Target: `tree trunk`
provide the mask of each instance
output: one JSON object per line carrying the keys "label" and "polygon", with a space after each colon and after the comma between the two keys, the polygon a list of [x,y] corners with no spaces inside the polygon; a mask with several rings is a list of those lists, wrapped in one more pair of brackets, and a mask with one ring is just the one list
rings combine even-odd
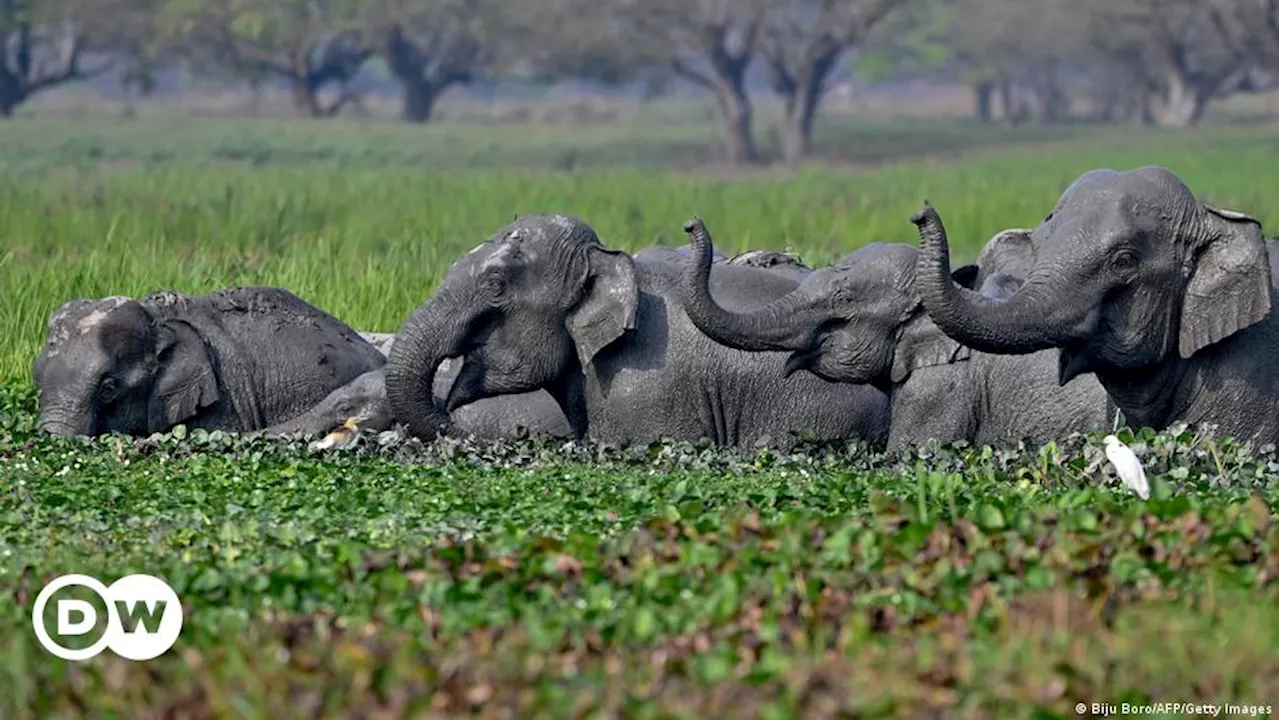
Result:
{"label": "tree trunk", "polygon": [[788,166],[794,167],[800,163],[808,153],[811,147],[813,126],[819,101],[821,96],[819,90],[820,80],[815,79],[797,86],[792,96],[787,101],[784,140],[784,160]]}
{"label": "tree trunk", "polygon": [[431,118],[435,102],[441,90],[432,83],[423,79],[415,80],[402,80],[404,89],[402,109],[402,118],[408,122],[418,124],[426,124]]}
{"label": "tree trunk", "polygon": [[1005,122],[1010,125],[1018,125],[1025,121],[1028,111],[1024,100],[1014,82],[1009,79],[1005,79],[1000,82],[999,90]]}
{"label": "tree trunk", "polygon": [[752,133],[753,113],[749,98],[740,80],[718,89],[715,94],[723,119],[725,136],[724,140],[726,156],[729,162],[735,164],[747,164],[754,163],[759,160]]}
{"label": "tree trunk", "polygon": [[1177,72],[1172,70],[1166,74],[1165,84],[1152,111],[1154,123],[1159,126],[1174,127],[1187,127],[1197,124],[1203,116],[1208,103],[1208,94],[1184,78]]}
{"label": "tree trunk", "polygon": [[1069,100],[1055,79],[1046,81],[1044,89],[1043,112],[1043,118],[1046,123],[1055,124],[1068,122],[1070,115],[1070,105]]}
{"label": "tree trunk", "polygon": [[973,86],[975,105],[975,115],[977,120],[982,123],[990,123],[993,119],[993,98],[994,88],[992,83],[988,81],[984,81],[978,83]]}
{"label": "tree trunk", "polygon": [[26,95],[19,83],[14,79],[0,75],[0,118],[8,118],[12,116],[16,108],[26,99]]}
{"label": "tree trunk", "polygon": [[1139,111],[1137,116],[1139,125],[1152,126],[1156,124],[1151,92],[1147,90],[1142,90],[1138,99],[1138,105]]}
{"label": "tree trunk", "polygon": [[316,94],[316,89],[307,77],[289,77],[291,88],[292,104],[297,112],[311,118],[318,118],[325,117]]}

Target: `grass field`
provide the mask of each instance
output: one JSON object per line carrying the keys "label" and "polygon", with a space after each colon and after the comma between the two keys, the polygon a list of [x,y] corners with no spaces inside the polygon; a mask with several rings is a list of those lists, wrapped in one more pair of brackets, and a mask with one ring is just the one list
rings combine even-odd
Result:
{"label": "grass field", "polygon": [[[267,283],[286,287],[363,330],[392,331],[432,290],[451,262],[520,212],[564,211],[586,218],[614,248],[683,244],[682,221],[700,213],[722,249],[787,248],[820,265],[871,241],[915,242],[908,216],[926,197],[939,208],[965,260],[997,229],[1037,224],[1072,178],[1093,167],[1170,166],[1205,200],[1252,214],[1277,233],[1278,155],[1273,129],[1227,126],[1158,133],[1123,128],[999,131],[923,124],[831,130],[821,142],[851,148],[792,177],[769,171],[730,177],[695,163],[708,145],[709,129],[541,129],[196,121],[87,123],[18,119],[0,139],[0,597],[0,701],[0,717],[425,715],[703,717],[732,708],[735,716],[1073,717],[1076,702],[1196,701],[1280,708],[1278,474],[1275,452],[1188,430],[1121,432],[1143,459],[1155,489],[1147,504],[1119,491],[1095,438],[1070,437],[1044,448],[930,447],[882,457],[853,446],[810,447],[786,455],[673,443],[619,450],[585,444],[410,442],[320,458],[284,442],[182,431],[148,439],[58,440],[34,436],[35,398],[29,371],[50,311],[70,298]],[[107,654],[81,665],[47,656],[31,634],[31,602],[48,579],[70,571],[111,579],[136,571],[164,576],[182,598],[187,620],[176,648],[154,662],[131,663]]]}

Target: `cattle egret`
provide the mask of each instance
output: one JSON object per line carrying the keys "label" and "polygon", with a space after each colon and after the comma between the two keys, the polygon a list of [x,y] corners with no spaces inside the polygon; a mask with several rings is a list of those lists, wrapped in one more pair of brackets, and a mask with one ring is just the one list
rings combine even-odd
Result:
{"label": "cattle egret", "polygon": [[354,416],[349,418],[341,425],[320,440],[310,444],[310,450],[323,450],[332,448],[339,449],[344,448],[351,444],[358,434],[358,423],[365,419],[360,416]]}
{"label": "cattle egret", "polygon": [[1144,470],[1137,456],[1112,433],[1104,438],[1105,453],[1116,472],[1126,487],[1136,493],[1144,500],[1149,499],[1150,493]]}

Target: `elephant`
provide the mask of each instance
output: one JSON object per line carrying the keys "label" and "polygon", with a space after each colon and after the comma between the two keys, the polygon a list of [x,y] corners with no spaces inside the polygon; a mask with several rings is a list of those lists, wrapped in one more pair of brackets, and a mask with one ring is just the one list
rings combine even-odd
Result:
{"label": "elephant", "polygon": [[[687,266],[682,297],[690,320],[708,337],[728,347],[751,352],[791,352],[784,369],[787,375],[804,370],[831,382],[873,385],[887,394],[891,413],[887,446],[891,450],[931,440],[993,445],[1026,440],[1039,444],[1078,431],[1083,432],[1107,427],[1111,412],[1105,390],[1091,378],[1079,378],[1060,389],[1051,353],[1007,357],[973,352],[946,336],[925,314],[914,286],[918,251],[909,245],[874,243],[862,247],[831,267],[813,271],[795,290],[747,313],[721,307],[707,290],[709,264],[701,251],[712,242],[704,222],[697,218],[686,226],[695,250],[695,261]],[[1012,273],[1001,272],[999,252],[987,252],[986,267],[967,266],[955,273],[957,281],[983,281],[982,292],[998,296],[1017,283]],[[1000,235],[988,245],[999,249]]]}
{"label": "elephant", "polygon": [[790,278],[797,282],[801,282],[812,273],[813,269],[803,264],[798,257],[783,252],[767,250],[753,250],[738,255],[729,260],[729,264],[766,268]]}
{"label": "elephant", "polygon": [[[481,399],[459,408],[453,413],[460,435],[486,439],[515,438],[525,436],[570,437],[572,432],[559,406],[544,390],[527,393]],[[385,390],[385,367],[362,374],[351,382],[335,390],[310,409],[295,418],[266,429],[269,435],[303,435],[309,437],[334,429],[353,416],[359,418],[358,427],[363,430],[380,431],[389,429],[395,421]],[[437,372],[434,393],[439,403],[443,402],[457,374],[459,364],[445,359]],[[363,337],[372,341],[385,353],[389,353],[395,335],[360,333]]]}
{"label": "elephant", "polygon": [[385,364],[385,357],[343,322],[281,288],[256,286],[231,288],[193,297],[163,290],[139,300],[119,296],[93,300],[73,300],[61,306],[49,318],[46,343],[35,359],[33,372],[39,393],[41,431],[59,435],[146,434],[166,431],[179,424],[199,428],[247,432],[263,429],[301,414],[336,389]]}
{"label": "elephant", "polygon": [[[798,257],[783,252],[770,250],[753,250],[728,258],[713,246],[711,252],[713,263],[723,263],[768,269],[799,282],[812,270],[801,262]],[[666,263],[677,268],[683,268],[686,262],[692,255],[691,247],[687,244],[674,249],[661,246],[653,246],[642,251],[633,256],[634,261],[648,263]]]}
{"label": "elephant", "polygon": [[[604,246],[591,226],[573,216],[552,214],[520,216],[452,265],[436,293],[405,321],[389,356],[386,374],[387,394],[396,417],[407,424],[411,433],[424,438],[450,431],[450,413],[477,399],[544,388],[558,401],[576,438],[587,437],[610,444],[643,444],[665,437],[690,440],[708,438],[720,446],[794,445],[796,433],[819,439],[864,439],[874,447],[883,445],[888,423],[887,398],[872,388],[832,384],[815,377],[783,378],[784,354],[747,354],[718,346],[689,323],[680,303],[678,278],[667,261],[644,262]],[[711,273],[712,291],[725,303],[744,308],[786,293],[796,284],[782,275],[757,268],[718,264]],[[463,357],[463,364],[442,409],[432,401],[434,370],[442,359]]]}
{"label": "elephant", "polygon": [[1081,374],[1094,374],[1131,426],[1161,430],[1176,422],[1214,425],[1224,434],[1265,444],[1277,442],[1277,390],[1276,243],[1265,241],[1259,223],[1250,216],[1200,203],[1177,175],[1162,166],[1150,165],[1127,171],[1096,169],[1083,174],[1066,189],[1043,222],[1019,238],[1031,268],[1017,292],[1002,298],[988,298],[952,284],[947,235],[938,212],[928,203],[911,219],[918,229],[920,249],[916,282],[927,314],[949,336],[978,351],[1002,354],[1024,354],[1057,348],[1059,384],[1065,385]]}

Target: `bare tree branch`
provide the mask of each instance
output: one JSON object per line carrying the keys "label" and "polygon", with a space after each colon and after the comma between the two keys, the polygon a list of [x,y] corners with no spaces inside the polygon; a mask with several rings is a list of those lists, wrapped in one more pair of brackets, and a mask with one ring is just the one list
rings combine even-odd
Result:
{"label": "bare tree branch", "polygon": [[[295,106],[303,113],[316,118],[332,117],[351,101],[350,83],[375,51],[356,13],[359,7],[348,0],[281,0],[261,5],[246,5],[230,0],[203,0],[198,4],[169,0],[172,14],[166,31],[174,35],[170,42],[181,46],[189,57],[207,58],[214,67],[227,69],[234,75],[253,81],[272,76],[285,80],[291,86]],[[337,86],[339,97],[327,104],[321,100],[320,93],[329,86]]]}
{"label": "bare tree branch", "polygon": [[784,155],[788,163],[795,164],[807,153],[811,144],[813,122],[826,87],[827,80],[842,55],[864,41],[869,32],[896,8],[904,6],[907,0],[824,0],[814,3],[793,3],[780,0],[766,13],[761,54],[770,86],[784,101],[786,112]]}
{"label": "bare tree branch", "polygon": [[[120,39],[116,33],[126,25],[123,17],[95,18],[94,22],[87,22],[92,8],[71,4],[57,7],[18,2],[9,2],[0,7],[0,116],[9,116],[21,104],[36,94],[67,83],[92,79],[100,76],[115,66],[116,58],[106,52],[114,41]],[[89,51],[104,55],[92,66],[86,67],[84,57]]]}

